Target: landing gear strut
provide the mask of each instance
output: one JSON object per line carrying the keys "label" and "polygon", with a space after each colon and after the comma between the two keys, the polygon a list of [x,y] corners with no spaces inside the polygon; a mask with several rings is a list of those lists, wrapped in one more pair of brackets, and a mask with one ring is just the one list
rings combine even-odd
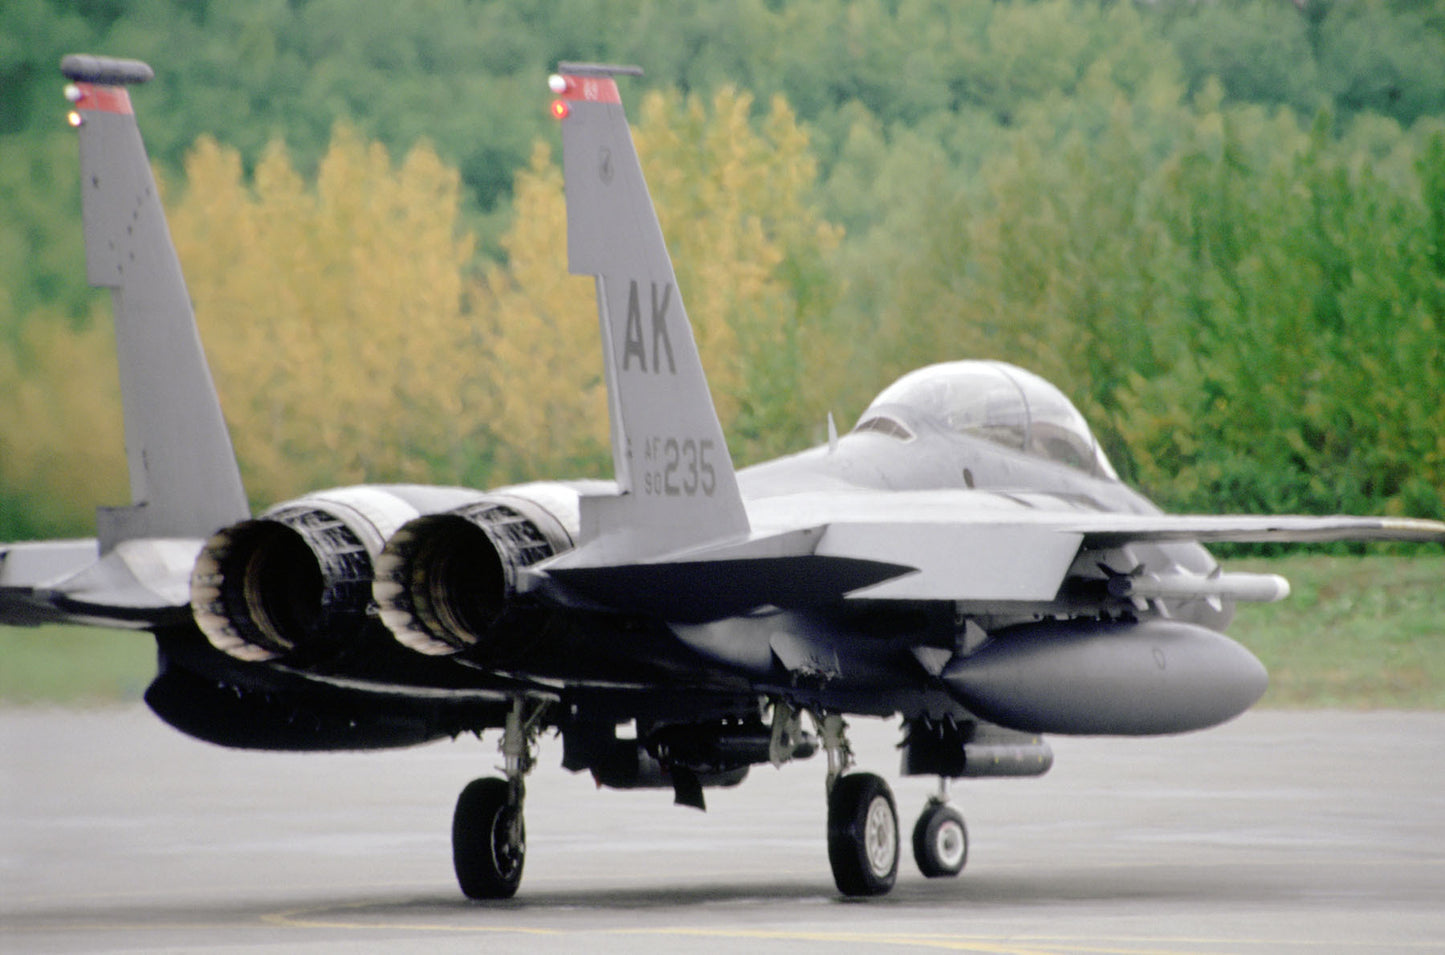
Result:
{"label": "landing gear strut", "polygon": [[525,792],[524,777],[535,765],[534,748],[544,704],[531,704],[523,698],[518,698],[507,718],[501,747],[505,758],[506,779],[488,778],[474,780],[461,793],[454,812],[452,834],[454,868],[463,893],[471,899],[503,899],[512,897],[519,887],[525,861],[526,846],[523,807]]}
{"label": "landing gear strut", "polygon": [[838,714],[829,714],[815,719],[828,759],[828,847],[830,864],[838,890],[847,896],[871,896],[884,894],[891,890],[896,880],[899,855],[899,837],[895,802],[887,784],[882,778],[868,773],[844,774],[852,763],[852,755],[844,734],[846,726]]}

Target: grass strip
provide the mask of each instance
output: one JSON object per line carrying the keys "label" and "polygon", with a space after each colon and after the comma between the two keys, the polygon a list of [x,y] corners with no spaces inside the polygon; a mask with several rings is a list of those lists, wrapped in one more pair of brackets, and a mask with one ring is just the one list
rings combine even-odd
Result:
{"label": "grass strip", "polygon": [[1229,561],[1228,569],[1282,574],[1292,582],[1293,596],[1278,604],[1241,606],[1228,633],[1253,651],[1270,671],[1271,686],[1262,702],[1265,706],[1422,709],[1445,709],[1445,555],[1340,557],[1300,554],[1281,558]]}

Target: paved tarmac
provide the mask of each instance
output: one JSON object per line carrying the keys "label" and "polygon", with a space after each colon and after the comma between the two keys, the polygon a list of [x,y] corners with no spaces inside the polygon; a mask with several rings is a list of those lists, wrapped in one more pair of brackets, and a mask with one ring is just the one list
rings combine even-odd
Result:
{"label": "paved tarmac", "polygon": [[[468,903],[453,884],[448,843],[451,806],[462,785],[499,764],[495,736],[380,754],[286,755],[226,751],[181,737],[138,707],[83,711],[0,709],[0,950],[11,952],[142,951],[617,951],[895,951],[921,949],[1006,953],[1445,952],[1445,714],[1258,712],[1205,734],[1154,740],[1054,739],[1056,767],[1043,779],[963,781],[952,790],[972,836],[968,868],[958,880],[925,881],[905,855],[896,891],[881,900],[847,901],[834,891],[825,856],[822,758],[777,770],[763,766],[739,789],[709,792],[709,813],[671,806],[671,792],[596,792],[589,778],[561,771],[559,742],[544,739],[541,766],[529,781],[527,867],[520,895],[506,904]],[[933,783],[897,777],[896,726],[855,719],[852,736],[862,766],[893,782],[905,838]]]}

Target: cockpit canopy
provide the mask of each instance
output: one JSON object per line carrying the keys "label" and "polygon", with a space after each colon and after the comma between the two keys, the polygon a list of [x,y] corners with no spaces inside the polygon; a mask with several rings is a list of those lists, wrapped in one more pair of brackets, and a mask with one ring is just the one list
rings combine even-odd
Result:
{"label": "cockpit canopy", "polygon": [[881,392],[861,417],[854,431],[876,431],[903,438],[911,437],[911,430],[889,409],[902,407],[933,420],[952,431],[983,439],[1103,477],[1117,478],[1081,414],[1059,390],[1042,378],[1010,364],[993,361],[958,361],[929,366],[909,373]]}

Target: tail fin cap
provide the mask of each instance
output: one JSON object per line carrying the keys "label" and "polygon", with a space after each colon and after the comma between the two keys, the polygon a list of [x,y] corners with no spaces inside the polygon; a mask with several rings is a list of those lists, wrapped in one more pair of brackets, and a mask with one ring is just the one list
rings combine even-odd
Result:
{"label": "tail fin cap", "polygon": [[82,54],[70,54],[63,57],[60,64],[61,72],[66,78],[76,82],[84,82],[112,86],[142,84],[154,78],[154,72],[150,66],[142,61]]}

